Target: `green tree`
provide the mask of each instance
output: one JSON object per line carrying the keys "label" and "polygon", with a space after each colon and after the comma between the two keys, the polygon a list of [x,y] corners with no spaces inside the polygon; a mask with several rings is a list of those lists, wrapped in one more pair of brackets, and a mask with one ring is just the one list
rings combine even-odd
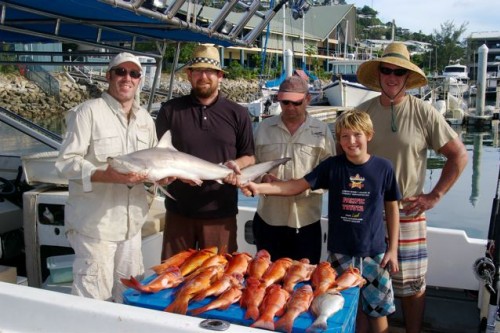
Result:
{"label": "green tree", "polygon": [[462,42],[462,36],[466,30],[468,25],[468,22],[462,23],[458,28],[453,21],[447,21],[441,25],[441,31],[434,30],[433,41],[434,55],[438,54],[438,58],[434,60],[435,67],[439,72],[443,70],[443,68],[453,62],[459,61],[463,63],[465,60],[465,47]]}

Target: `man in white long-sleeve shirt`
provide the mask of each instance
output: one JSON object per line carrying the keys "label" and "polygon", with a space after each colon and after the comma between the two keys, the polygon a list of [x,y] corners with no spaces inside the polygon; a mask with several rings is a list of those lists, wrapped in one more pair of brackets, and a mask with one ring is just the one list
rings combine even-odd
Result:
{"label": "man in white long-sleeve shirt", "polygon": [[146,219],[148,206],[143,176],[134,173],[122,174],[112,169],[106,162],[108,158],[155,146],[157,142],[154,122],[148,112],[141,107],[135,97],[141,82],[142,68],[138,58],[129,53],[120,53],[111,60],[106,75],[109,85],[108,90],[99,98],[87,101],[69,111],[66,119],[67,131],[56,164],[58,171],[69,180],[69,196],[65,208],[65,225],[68,239],[76,255],[73,267],[73,294],[91,298],[121,302],[123,289],[119,279],[133,277],[141,278],[144,271],[141,248],[141,228]]}

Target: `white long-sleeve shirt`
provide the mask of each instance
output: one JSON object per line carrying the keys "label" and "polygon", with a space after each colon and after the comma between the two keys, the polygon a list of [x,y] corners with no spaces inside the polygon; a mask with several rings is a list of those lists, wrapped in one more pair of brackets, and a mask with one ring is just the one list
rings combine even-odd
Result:
{"label": "white long-sleeve shirt", "polygon": [[101,97],[83,103],[68,112],[66,119],[67,125],[67,131],[56,163],[56,167],[61,175],[69,179],[69,196],[65,208],[65,226],[67,231],[74,230],[89,237],[111,241],[119,241],[131,238],[140,231],[148,212],[148,206],[144,185],[140,184],[130,187],[124,184],[120,184],[91,182],[90,177],[96,169],[107,169],[107,157],[113,157],[156,146],[157,141],[154,122],[149,113],[137,104],[133,106],[129,121],[122,109],[120,103],[108,94],[104,92]]}

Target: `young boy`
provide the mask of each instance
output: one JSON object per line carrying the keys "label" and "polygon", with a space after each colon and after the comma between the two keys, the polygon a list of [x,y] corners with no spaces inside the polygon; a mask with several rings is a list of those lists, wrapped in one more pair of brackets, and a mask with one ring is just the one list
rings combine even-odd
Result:
{"label": "young boy", "polygon": [[[278,181],[270,183],[250,183],[241,189],[246,196],[259,194],[288,196],[298,194],[308,189],[315,190],[320,188],[329,190],[328,217],[329,215],[328,249],[332,266],[340,273],[351,265],[357,266],[368,283],[361,289],[361,305],[362,311],[358,311],[356,327],[358,332],[388,332],[387,316],[395,311],[394,298],[390,274],[398,271],[397,253],[399,229],[399,213],[397,201],[401,198],[392,166],[388,160],[367,154],[367,144],[372,138],[374,133],[372,123],[368,114],[360,111],[346,111],[336,121],[336,138],[345,154],[330,157],[321,163],[303,178],[286,181]],[[384,220],[384,213],[387,227],[387,242]]]}

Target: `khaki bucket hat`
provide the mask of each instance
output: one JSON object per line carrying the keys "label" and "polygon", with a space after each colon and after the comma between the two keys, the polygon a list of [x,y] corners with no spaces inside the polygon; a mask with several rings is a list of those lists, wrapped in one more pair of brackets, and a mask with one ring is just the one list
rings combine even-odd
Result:
{"label": "khaki bucket hat", "polygon": [[384,63],[395,65],[410,70],[406,85],[407,90],[424,86],[427,84],[427,79],[423,71],[416,65],[411,62],[409,53],[404,43],[395,42],[388,45],[385,49],[381,58],[369,60],[360,65],[357,71],[358,82],[375,91],[381,91],[379,76],[379,66]]}
{"label": "khaki bucket hat", "polygon": [[212,45],[204,44],[196,46],[193,52],[192,58],[185,67],[185,68],[189,69],[194,68],[204,68],[213,69],[224,72],[220,66],[220,57],[218,48]]}

